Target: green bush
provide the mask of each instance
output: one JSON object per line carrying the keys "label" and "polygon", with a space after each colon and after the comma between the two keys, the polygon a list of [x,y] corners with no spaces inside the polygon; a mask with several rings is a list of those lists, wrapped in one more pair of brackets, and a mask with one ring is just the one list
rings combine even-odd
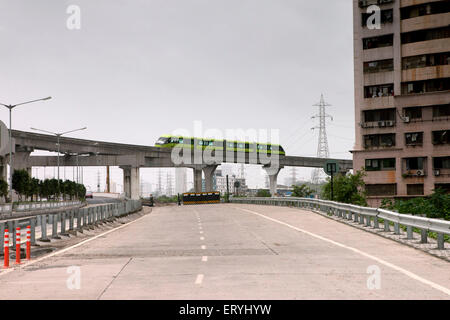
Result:
{"label": "green bush", "polygon": [[[364,188],[364,182],[363,178],[365,175],[365,171],[358,171],[354,174],[338,174],[334,176],[333,183],[333,193],[334,195],[333,200],[339,202],[353,204],[363,206],[367,206],[366,196]],[[322,193],[322,198],[329,200],[331,200],[331,177],[327,178],[327,183],[323,186]]]}
{"label": "green bush", "polygon": [[271,194],[269,190],[265,189],[259,189],[257,192],[256,196],[259,197],[271,197]]}
{"label": "green bush", "polygon": [[293,185],[293,189],[292,196],[295,197],[299,197],[304,198],[308,197],[315,192],[311,189],[305,184],[300,185],[302,186]]}

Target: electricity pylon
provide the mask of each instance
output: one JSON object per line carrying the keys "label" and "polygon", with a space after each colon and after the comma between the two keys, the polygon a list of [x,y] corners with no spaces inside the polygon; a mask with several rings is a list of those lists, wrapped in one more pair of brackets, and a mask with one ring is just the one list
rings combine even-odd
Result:
{"label": "electricity pylon", "polygon": [[[319,113],[313,116],[312,115],[312,119],[319,118],[319,126],[313,127],[312,130],[319,129],[319,136],[317,152],[317,158],[329,158],[329,150],[327,137],[326,130],[326,118],[331,118],[333,121],[333,117],[325,112],[325,106],[332,106],[324,101],[323,94],[321,94],[321,98],[319,103],[313,105],[319,107]],[[312,182],[317,185],[324,175],[323,169],[315,169],[312,174]]]}

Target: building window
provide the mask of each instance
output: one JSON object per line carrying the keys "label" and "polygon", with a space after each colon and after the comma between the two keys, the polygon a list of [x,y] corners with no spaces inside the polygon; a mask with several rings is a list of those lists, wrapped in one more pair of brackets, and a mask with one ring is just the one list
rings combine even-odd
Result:
{"label": "building window", "polygon": [[384,72],[393,71],[393,59],[387,59],[385,60],[381,60],[368,62],[364,62],[364,73],[369,73]]}
{"label": "building window", "polygon": [[405,171],[403,173],[403,177],[407,177],[418,176],[418,177],[427,175],[426,174],[426,157],[415,157],[411,158],[403,158]]}
{"label": "building window", "polygon": [[374,98],[386,96],[393,96],[394,94],[394,85],[392,84],[382,84],[384,85],[366,86],[364,88],[364,97],[367,98]]}
{"label": "building window", "polygon": [[397,193],[397,185],[395,184],[366,184],[365,187],[366,192],[368,196],[383,196],[396,195]]}
{"label": "building window", "polygon": [[424,184],[407,184],[407,195],[424,195]]}
{"label": "building window", "polygon": [[433,106],[433,118],[448,117],[450,116],[450,104],[445,104],[447,105],[441,105]]}
{"label": "building window", "polygon": [[431,40],[447,38],[450,37],[450,28],[448,25],[447,27],[443,27],[431,29],[421,30],[404,33],[403,32],[401,36],[402,42],[402,44],[406,44],[411,43]]}
{"label": "building window", "polygon": [[[381,10],[380,12],[381,24],[390,23],[394,22],[393,21],[393,9],[388,9],[384,10]],[[367,20],[374,14],[372,13],[368,13],[364,12],[361,14],[362,18],[362,25],[364,28],[367,24]]]}
{"label": "building window", "polygon": [[366,159],[365,162],[365,170],[368,171],[390,171],[395,170],[396,165],[396,161],[395,158],[387,158],[383,159]]}
{"label": "building window", "polygon": [[363,111],[364,118],[364,122],[368,123],[369,122],[390,121],[391,121],[395,122],[396,118],[395,115],[395,111],[394,107],[389,109],[383,109],[371,110]]}
{"label": "building window", "polygon": [[407,57],[402,58],[402,69],[404,70],[408,69],[428,67],[433,66],[444,65],[448,65],[450,61],[450,52],[445,52],[443,53],[430,54]]}
{"label": "building window", "polygon": [[450,194],[450,183],[443,183],[439,184],[435,184],[435,189],[440,189],[444,190],[447,194]]}
{"label": "building window", "polygon": [[368,135],[364,135],[364,144],[365,148],[374,148],[381,147],[383,148],[395,146],[395,136],[394,132],[389,134],[380,134]]}
{"label": "building window", "polygon": [[408,146],[413,146],[422,145],[423,143],[423,132],[415,132],[411,133],[405,133],[405,144]]}
{"label": "building window", "polygon": [[443,0],[445,1],[440,1],[429,3],[401,8],[401,19],[408,19],[426,15],[437,14],[449,12],[450,8],[448,0]]}
{"label": "building window", "polygon": [[404,108],[404,116],[409,120],[421,120],[422,118],[422,107],[410,107],[408,108]]}
{"label": "building window", "polygon": [[369,6],[372,5],[380,5],[394,2],[394,0],[359,0],[358,4],[360,8],[364,8]]}
{"label": "building window", "polygon": [[402,83],[402,94],[406,95],[407,94],[419,94],[431,92],[441,91],[445,91],[450,90],[450,78],[441,78],[437,79],[425,80],[421,81],[405,82]]}
{"label": "building window", "polygon": [[450,130],[443,130],[441,131],[433,131],[432,134],[432,142],[434,145],[449,144],[450,142],[450,137],[449,139],[450,131]]}
{"label": "building window", "polygon": [[393,34],[388,34],[390,35],[385,35],[376,37],[364,38],[363,41],[363,48],[364,50],[369,49],[385,47],[392,46],[393,44]]}
{"label": "building window", "polygon": [[433,168],[436,169],[450,169],[450,157],[448,156],[446,157],[437,157],[433,158]]}

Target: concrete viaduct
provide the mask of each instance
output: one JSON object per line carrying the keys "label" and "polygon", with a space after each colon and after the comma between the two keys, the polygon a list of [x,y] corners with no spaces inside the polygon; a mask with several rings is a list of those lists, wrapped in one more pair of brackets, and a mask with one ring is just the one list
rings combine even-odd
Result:
{"label": "concrete viaduct", "polygon": [[[167,149],[150,146],[124,144],[72,138],[60,137],[60,166],[119,166],[123,171],[123,182],[125,195],[132,199],[139,199],[139,169],[146,167],[187,167],[193,169],[194,179],[194,188],[196,192],[200,192],[202,188],[202,171],[205,176],[205,186],[207,191],[212,191],[213,183],[213,174],[218,165],[225,162],[234,163],[247,163],[263,165],[270,178],[270,190],[273,195],[276,191],[278,173],[284,166],[322,168],[328,159],[308,157],[286,156],[278,156],[275,164],[267,164],[267,159],[262,159],[258,156],[251,160],[248,154],[239,156],[235,154],[229,155],[216,155],[212,152],[213,160],[206,161],[202,158],[196,161],[193,154],[189,159],[185,157],[182,162],[174,163],[171,149]],[[13,146],[13,169],[26,169],[31,173],[32,167],[57,166],[57,156],[32,156],[31,153],[35,150],[57,151],[56,136],[13,130],[12,134]],[[8,161],[9,146],[8,141],[8,130],[4,123],[0,122],[0,174],[7,182],[6,173],[6,165]],[[339,164],[340,170],[345,172],[352,169],[352,160],[335,159]]]}

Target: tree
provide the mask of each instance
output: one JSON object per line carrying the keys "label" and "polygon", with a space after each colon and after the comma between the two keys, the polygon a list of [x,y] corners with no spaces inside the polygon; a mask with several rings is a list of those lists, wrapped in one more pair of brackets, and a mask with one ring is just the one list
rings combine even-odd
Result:
{"label": "tree", "polygon": [[12,179],[12,188],[19,194],[19,198],[20,202],[22,200],[22,196],[27,194],[28,193],[28,189],[30,185],[30,179],[31,179],[29,174],[26,170],[22,169],[20,170],[14,170],[13,176]]}
{"label": "tree", "polygon": [[308,197],[315,192],[303,183],[301,186],[293,185],[293,189],[292,196],[295,197],[299,197],[303,198]]}
{"label": "tree", "polygon": [[1,179],[0,180],[0,197],[4,197],[4,198],[6,202],[6,198],[8,194],[8,184],[5,180]]}
{"label": "tree", "polygon": [[31,198],[31,201],[33,201],[33,197],[36,196],[36,202],[38,199],[38,197],[40,193],[40,182],[39,180],[35,178],[31,178],[29,181],[29,184],[27,189],[26,196]]}
{"label": "tree", "polygon": [[271,197],[270,191],[266,189],[259,189],[257,192],[256,196],[259,197]]}
{"label": "tree", "polygon": [[[354,174],[339,174],[335,175],[333,180],[334,198],[333,200],[338,202],[347,203],[358,205],[365,206],[367,205],[366,196],[364,188],[365,184],[363,178],[365,175],[365,171],[358,171]],[[322,198],[330,200],[331,198],[331,179],[328,177],[327,182],[323,187],[322,192]]]}

